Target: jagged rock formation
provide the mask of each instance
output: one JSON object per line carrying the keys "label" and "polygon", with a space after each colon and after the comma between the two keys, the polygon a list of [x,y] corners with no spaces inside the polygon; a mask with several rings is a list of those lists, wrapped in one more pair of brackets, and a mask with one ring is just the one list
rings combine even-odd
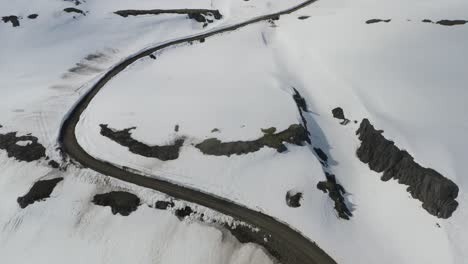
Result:
{"label": "jagged rock formation", "polygon": [[155,204],[155,208],[158,209],[162,210],[166,210],[166,209],[174,207],[174,202],[170,201],[157,201]]}
{"label": "jagged rock formation", "polygon": [[334,207],[337,212],[339,217],[344,219],[349,220],[352,215],[351,211],[350,211],[346,205],[345,200],[343,196],[346,192],[343,186],[337,183],[336,180],[335,175],[330,174],[325,171],[326,179],[328,180],[317,183],[317,188],[325,193],[328,193],[329,197],[336,203]]}
{"label": "jagged rock formation", "polygon": [[34,202],[43,200],[44,199],[49,198],[56,185],[61,181],[64,179],[62,178],[56,178],[54,179],[46,180],[42,180],[35,183],[34,184],[31,188],[26,195],[23,196],[18,198],[17,201],[20,207],[24,209],[25,208],[29,205],[34,203]]}
{"label": "jagged rock formation", "polygon": [[313,147],[314,151],[320,159],[320,160],[326,164],[328,160],[328,157],[322,149],[317,147]]}
{"label": "jagged rock formation", "polygon": [[435,22],[429,19],[425,19],[421,21],[424,23],[431,23],[446,26],[464,25],[464,24],[468,23],[468,20],[448,20],[446,19]]}
{"label": "jagged rock formation", "polygon": [[383,22],[386,23],[388,23],[392,20],[390,19],[369,19],[371,20],[367,20],[366,23],[367,24],[371,24]]}
{"label": "jagged rock formation", "polygon": [[418,164],[408,152],[401,150],[391,141],[387,139],[382,135],[383,131],[375,129],[371,124],[368,119],[364,119],[361,123],[360,127],[356,133],[362,142],[361,146],[357,149],[357,156],[363,162],[368,164],[370,169],[377,172],[384,172],[381,178],[384,182],[395,178],[400,184],[404,184],[408,186],[407,190],[412,196],[412,197],[421,201],[423,208],[431,214],[441,218],[449,218],[458,206],[458,202],[455,200],[458,195],[459,188],[456,184],[433,169],[425,168]]}
{"label": "jagged rock formation", "polygon": [[2,21],[5,23],[11,22],[12,26],[14,27],[18,27],[20,26],[19,19],[18,17],[14,15],[9,15],[11,16],[6,16],[2,17]]}
{"label": "jagged rock formation", "polygon": [[198,22],[203,23],[205,27],[208,23],[212,23],[215,20],[221,20],[222,16],[219,10],[202,9],[166,9],[168,10],[160,9],[153,9],[151,10],[121,10],[114,12],[114,13],[123,17],[143,15],[148,15],[171,14],[183,14],[187,15],[189,19],[193,19]]}
{"label": "jagged rock formation", "polygon": [[229,156],[234,154],[239,155],[258,151],[265,146],[276,149],[279,153],[286,151],[287,149],[284,142],[301,146],[309,140],[306,129],[302,126],[298,124],[293,124],[287,129],[275,134],[275,129],[270,128],[264,131],[264,136],[258,139],[250,141],[245,141],[223,142],[215,138],[209,138],[194,146],[197,148],[203,153],[207,155],[223,156]]}
{"label": "jagged rock formation", "polygon": [[300,202],[302,198],[303,194],[300,192],[288,191],[286,195],[286,202],[289,207],[291,207],[296,208],[301,206]]}
{"label": "jagged rock formation", "polygon": [[149,146],[132,138],[130,131],[136,128],[134,127],[121,130],[114,130],[107,127],[109,125],[101,124],[101,135],[102,135],[114,141],[123,146],[127,147],[131,152],[142,156],[156,158],[164,161],[177,159],[179,155],[179,151],[182,146],[184,142],[184,139],[177,139],[172,145],[160,146]]}
{"label": "jagged rock formation", "polygon": [[[45,148],[39,143],[37,138],[33,136],[29,135],[23,136],[16,136],[17,132],[11,132],[6,134],[0,134],[0,149],[6,150],[8,154],[8,157],[13,157],[17,159],[17,160],[29,162],[41,159],[41,158],[45,157]],[[20,142],[27,142],[24,144],[17,144]]]}
{"label": "jagged rock formation", "polygon": [[95,195],[92,202],[97,205],[104,206],[110,206],[113,214],[115,215],[118,213],[122,215],[122,216],[126,216],[130,215],[134,210],[135,212],[140,204],[140,199],[135,195],[131,193],[120,191],[113,191],[108,193]]}
{"label": "jagged rock formation", "polygon": [[188,216],[189,216],[194,213],[195,213],[191,207],[187,206],[186,206],[183,208],[178,209],[175,211],[175,215],[180,219],[183,219]]}
{"label": "jagged rock formation", "polygon": [[71,7],[67,8],[66,7],[63,11],[67,13],[74,13],[79,14],[86,15],[85,12],[79,9]]}

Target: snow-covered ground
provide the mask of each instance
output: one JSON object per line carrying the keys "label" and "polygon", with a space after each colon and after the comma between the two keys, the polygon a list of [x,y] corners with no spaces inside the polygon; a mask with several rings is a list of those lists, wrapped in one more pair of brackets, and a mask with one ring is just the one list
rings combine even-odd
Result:
{"label": "snow-covered ground", "polygon": [[[27,192],[32,182],[36,181],[38,176],[42,179],[64,176],[63,172],[38,167],[34,164],[14,163],[2,154],[2,176],[0,180],[0,188],[2,195],[0,206],[0,249],[3,263],[28,263],[32,261],[36,263],[200,263],[271,263],[270,259],[261,248],[253,244],[241,244],[228,232],[215,226],[194,221],[180,221],[172,212],[150,208],[155,201],[167,199],[163,194],[125,184],[87,170],[72,169],[67,172],[64,181],[58,184],[50,198],[43,202],[34,203],[25,209],[20,209],[15,198]],[[91,201],[94,195],[114,190],[121,190],[133,192],[143,199],[143,204],[129,216],[112,215],[110,208],[94,205]]]}
{"label": "snow-covered ground", "polygon": [[[264,22],[188,45],[169,48],[157,54],[156,61],[145,57],[114,79],[98,94],[85,113],[77,132],[80,144],[93,156],[222,196],[273,216],[300,230],[340,263],[464,263],[468,256],[468,231],[463,227],[468,218],[464,162],[468,155],[466,104],[468,25],[450,27],[420,22],[424,19],[467,19],[468,4],[461,0],[384,1],[380,0],[323,0],[273,23]],[[110,67],[130,55],[155,44],[224,26],[292,6],[301,1],[180,0],[148,1],[87,1],[76,7],[89,12],[84,16],[65,13],[62,9],[75,5],[65,1],[0,1],[0,16],[21,15],[19,28],[0,21],[0,85],[2,96],[0,107],[0,133],[14,131],[36,135],[51,157],[57,157],[55,150],[57,133],[64,116],[78,98]],[[215,228],[197,223],[180,222],[171,213],[142,206],[129,217],[113,216],[109,209],[92,205],[90,201],[95,193],[131,187],[84,170],[69,170],[49,200],[20,209],[15,201],[39,178],[58,174],[45,166],[45,162],[29,163],[13,161],[0,151],[0,253],[7,263],[24,263],[33,260],[39,263],[127,263],[136,256],[138,263],[270,263],[264,253],[253,245],[241,245]],[[407,150],[424,166],[434,168],[460,186],[459,207],[450,219],[442,220],[430,215],[396,181],[384,182],[356,158],[355,151],[359,144],[355,132],[359,125],[353,123],[343,126],[331,116],[331,109],[342,106],[348,119],[360,121],[365,116],[400,147]],[[324,179],[322,168],[310,148],[290,145],[286,154],[267,148],[245,155],[225,157],[207,156],[190,145],[214,136],[224,141],[254,139],[263,135],[261,128],[275,127],[280,131],[301,120],[291,95],[293,86],[306,98],[310,112],[306,113],[313,146],[322,147],[333,161],[329,169],[350,194],[345,198],[352,204],[354,217],[347,221],[336,218],[331,199],[316,188],[316,184]],[[167,144],[180,135],[187,139],[178,159],[164,162],[132,154],[127,149],[99,134],[99,123],[118,129],[133,127],[132,137],[148,144]],[[181,15],[164,15],[123,18],[111,13],[121,9],[147,9],[152,8],[201,8],[220,9],[225,18],[206,27]],[[288,208],[285,202],[286,192],[292,189],[304,192],[301,208]],[[132,190],[151,203],[159,194],[137,188]],[[388,23],[366,24],[367,19],[393,19]],[[33,12],[40,15],[35,21],[26,17]],[[304,15],[311,16],[303,21],[297,18]]]}
{"label": "snow-covered ground", "polygon": [[[204,42],[170,48],[157,54],[157,60],[143,59],[112,80],[98,95],[87,110],[78,130],[80,144],[93,156],[222,196],[272,215],[290,224],[311,238],[340,263],[464,263],[468,233],[463,227],[467,217],[463,162],[467,155],[468,140],[463,136],[468,132],[465,101],[468,95],[464,86],[468,80],[463,72],[467,67],[466,55],[468,25],[450,27],[420,22],[424,19],[466,19],[467,4],[460,1],[420,1],[416,2],[350,1],[335,0],[319,2],[290,16],[283,16],[274,26],[267,22],[208,39]],[[460,186],[459,207],[451,219],[439,220],[422,209],[420,202],[411,198],[405,187],[393,181],[384,182],[356,158],[355,151],[359,145],[355,132],[359,125],[353,123],[343,126],[331,116],[331,109],[342,106],[348,118],[359,121],[367,117],[400,147],[407,150],[424,166],[434,168]],[[324,179],[321,166],[308,147],[288,146],[288,153],[278,153],[273,149],[266,148],[251,154],[227,157],[206,156],[191,145],[214,136],[222,141],[255,139],[262,135],[261,129],[275,126],[279,131],[301,120],[292,96],[294,86],[305,97],[311,113],[307,113],[313,145],[323,148],[333,161],[330,168],[349,193],[347,200],[352,204],[354,216],[350,221],[336,219],[331,200],[314,186]],[[182,135],[188,138],[177,160],[167,161],[141,157],[100,135],[100,123],[116,129],[135,127],[132,137],[149,145],[165,145]],[[290,188],[305,193],[301,208],[288,208],[283,197]],[[388,23],[365,24],[372,18],[393,19]],[[309,15],[309,19],[297,20],[299,15]],[[179,125],[179,132],[174,132],[174,125]],[[212,134],[214,127],[221,131]]]}
{"label": "snow-covered ground", "polygon": [[[160,1],[156,4],[152,1],[94,1],[88,0],[77,6],[68,1],[12,1],[1,0],[0,5],[0,17],[14,15],[19,17],[19,28],[0,20],[0,84],[2,95],[0,106],[0,134],[15,131],[20,135],[31,133],[46,147],[48,156],[57,160],[58,154],[55,149],[58,132],[63,118],[75,102],[98,77],[119,61],[132,54],[154,44],[208,30],[214,27],[230,24],[290,6],[291,2],[260,1],[254,6],[246,2],[235,4],[225,1]],[[10,263],[24,263],[34,261],[38,263],[133,263],[270,263],[270,259],[255,245],[239,243],[223,230],[196,222],[180,222],[170,213],[149,208],[144,204],[134,213],[127,217],[113,216],[108,208],[99,207],[90,203],[94,194],[103,191],[126,188],[120,181],[100,182],[103,176],[82,170],[65,172],[51,171],[44,160],[31,163],[19,162],[8,157],[2,149],[0,159],[2,170],[0,184],[0,253],[4,261]],[[161,8],[220,8],[225,16],[223,20],[217,21],[204,29],[201,24],[180,15],[166,15],[123,18],[112,13],[118,9]],[[17,197],[24,195],[36,180],[55,176],[65,177],[47,201],[33,204],[25,209],[20,209],[16,201]],[[66,7],[76,7],[86,12],[86,16],[63,12]],[[140,196],[146,192],[137,188],[132,191]],[[37,19],[28,19],[29,14],[38,14]],[[153,198],[162,195],[152,192]],[[212,217],[223,217],[214,213]],[[155,202],[148,199],[147,204]]]}

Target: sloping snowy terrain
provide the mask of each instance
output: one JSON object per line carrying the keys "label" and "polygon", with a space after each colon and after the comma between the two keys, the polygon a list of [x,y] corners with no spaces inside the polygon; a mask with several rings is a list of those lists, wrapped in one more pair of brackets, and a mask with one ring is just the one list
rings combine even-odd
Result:
{"label": "sloping snowy terrain", "polygon": [[[466,216],[462,163],[467,154],[465,102],[467,95],[463,86],[467,81],[463,71],[466,67],[467,26],[450,27],[422,22],[421,20],[464,19],[467,4],[454,1],[442,5],[436,1],[421,1],[414,3],[371,1],[321,1],[293,15],[282,17],[273,24],[267,22],[208,39],[204,42],[167,49],[156,54],[156,60],[143,59],[112,80],[91,103],[79,128],[80,144],[95,157],[220,195],[272,215],[289,223],[309,236],[341,263],[463,263],[467,233],[463,228]],[[331,110],[339,106],[343,108],[347,117],[353,121],[368,118],[401,148],[408,150],[421,165],[435,169],[459,185],[458,208],[451,219],[445,220],[432,216],[395,181],[382,182],[379,175],[358,160],[355,152],[360,143],[355,133],[359,125],[352,122],[344,127],[332,117]],[[288,145],[286,154],[266,147],[257,152],[226,157],[205,155],[194,146],[207,138],[215,137],[222,141],[253,140],[263,136],[261,129],[276,127],[280,132],[292,124],[301,123],[301,118],[293,99],[294,87],[304,96],[308,105],[307,119],[313,146],[323,148],[331,160],[329,169],[348,192],[346,198],[354,214],[350,221],[339,220],[335,215],[332,201],[316,188],[317,183],[324,180],[321,165],[309,147]],[[171,144],[178,138],[186,138],[177,159],[166,161],[141,156],[101,135],[100,123],[116,130],[131,128],[131,137],[150,146]],[[304,192],[301,208],[289,208],[284,201],[287,190]],[[365,23],[373,18],[392,19],[387,23]],[[304,20],[298,16],[311,16]]]}
{"label": "sloping snowy terrain", "polygon": [[[51,169],[44,159],[33,163],[19,162],[1,151],[2,174],[0,187],[2,195],[0,222],[2,227],[0,252],[7,263],[24,263],[33,260],[39,263],[80,263],[84,261],[91,263],[127,263],[137,257],[139,263],[267,263],[271,261],[260,248],[251,244],[241,244],[224,230],[202,224],[180,222],[170,213],[147,208],[145,204],[153,205],[155,197],[144,202],[136,212],[127,218],[111,215],[110,209],[98,207],[91,203],[94,194],[105,191],[125,189],[121,182],[95,182],[103,177],[90,172],[70,171],[65,172]],[[207,30],[219,23],[240,21],[275,9],[279,10],[290,3],[269,5],[266,0],[257,8],[230,6],[228,2],[218,2],[221,8],[240,12],[230,20],[214,22],[206,28],[183,15],[161,15],[156,17],[122,18],[112,13],[117,10],[129,8],[155,8],[153,1],[84,1],[76,6],[70,1],[9,2],[1,1],[1,16],[18,16],[20,26],[14,28],[11,22],[0,22],[0,36],[2,41],[0,75],[3,101],[0,105],[0,134],[17,131],[19,135],[33,134],[46,149],[47,156],[59,162],[60,158],[56,148],[58,131],[64,116],[92,81],[118,61],[135,52],[153,44]],[[16,200],[19,196],[25,195],[37,179],[64,177],[66,181],[58,184],[49,200],[20,209]],[[211,1],[159,1],[156,8],[218,8],[211,5]],[[67,13],[62,10],[72,7],[82,10],[86,14]],[[134,188],[133,192],[144,197],[145,191],[140,188]],[[27,145],[27,141],[19,141],[17,145]],[[27,18],[32,14],[37,14],[36,18]],[[152,191],[152,196],[162,196]]]}
{"label": "sloping snowy terrain", "polygon": [[[467,257],[468,231],[463,227],[468,218],[464,161],[468,155],[466,104],[468,25],[445,26],[421,20],[467,19],[468,4],[460,0],[383,1],[379,0],[322,0],[293,14],[192,43],[169,48],[138,61],[108,83],[90,104],[77,129],[78,142],[94,157],[224,197],[270,215],[289,224],[314,241],[339,263],[463,263]],[[240,22],[250,18],[291,7],[301,1],[238,0],[194,1],[86,1],[76,6],[70,1],[0,1],[0,16],[19,15],[19,27],[0,21],[0,86],[3,98],[0,108],[0,134],[16,131],[21,135],[32,133],[46,148],[46,155],[59,161],[56,141],[61,122],[76,101],[107,70],[126,57],[157,44]],[[224,230],[196,222],[181,222],[169,212],[148,208],[161,194],[124,184],[83,169],[72,168],[65,172],[48,168],[45,160],[29,163],[13,160],[1,149],[0,206],[0,253],[8,263],[26,263],[33,259],[38,263],[130,263],[268,263],[272,262],[259,247],[252,244],[241,244]],[[367,118],[398,146],[412,154],[421,165],[435,169],[459,186],[458,207],[450,219],[440,219],[430,214],[397,181],[384,182],[355,156],[360,143],[355,133],[362,118]],[[311,143],[302,146],[286,143],[284,153],[268,146],[246,154],[225,156],[203,154],[196,145],[211,137],[223,142],[255,140],[269,134],[267,129],[273,127],[279,132],[304,121],[294,99],[295,88],[305,100],[308,108],[302,114],[306,121]],[[185,140],[176,159],[164,161],[139,155],[101,134],[101,123],[116,131],[131,128],[131,137],[148,145],[168,145],[179,139]],[[123,18],[112,13],[118,9],[218,8],[224,17],[206,26],[182,15],[152,15]],[[144,204],[128,217],[111,215],[110,209],[91,204],[94,194],[121,189],[138,193]],[[333,174],[346,191],[345,200],[353,215],[349,220],[338,219],[333,201],[315,186],[325,179],[323,169]],[[20,209],[15,199],[25,194],[36,180],[61,176],[65,178],[46,201]],[[288,191],[304,193],[299,208],[290,208],[285,198]],[[331,115],[334,107],[342,107],[350,123],[343,125]],[[328,157],[327,166],[322,165],[313,147],[322,149]],[[85,14],[63,12],[68,7],[80,8]],[[365,23],[371,19],[390,19],[389,22]],[[39,14],[34,20],[27,17],[31,14]]]}

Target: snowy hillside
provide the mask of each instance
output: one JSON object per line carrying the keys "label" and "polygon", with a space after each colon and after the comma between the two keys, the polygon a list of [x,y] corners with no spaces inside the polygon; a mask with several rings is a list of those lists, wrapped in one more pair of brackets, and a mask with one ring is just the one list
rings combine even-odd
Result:
{"label": "snowy hillside", "polygon": [[[468,214],[464,162],[468,156],[467,77],[468,59],[468,2],[457,0],[382,1],[378,0],[321,0],[289,14],[197,40],[170,46],[137,60],[107,82],[91,101],[80,117],[75,133],[80,146],[94,158],[130,171],[202,191],[274,217],[313,241],[338,263],[466,263],[468,232],[464,227]],[[203,207],[190,204],[198,212],[184,219],[179,218],[186,203],[177,200],[170,210],[157,210],[155,202],[172,200],[161,193],[119,181],[84,168],[61,155],[58,138],[63,122],[78,101],[113,67],[157,45],[216,30],[299,5],[301,1],[174,0],[154,1],[70,1],[8,2],[0,0],[0,39],[0,86],[4,99],[0,105],[0,197],[0,252],[9,263],[26,263],[33,259],[39,263],[83,263],[274,263],[271,252],[257,244],[240,242],[225,227],[232,219]],[[113,191],[127,191],[141,199],[138,208],[128,207],[129,216],[114,215],[118,210],[97,205],[112,203],[112,197],[98,203],[95,195]],[[46,200],[20,207],[16,198],[26,195],[35,181],[62,178]],[[171,14],[119,15],[115,11],[186,9],[219,10],[220,18],[214,13],[198,15]]]}

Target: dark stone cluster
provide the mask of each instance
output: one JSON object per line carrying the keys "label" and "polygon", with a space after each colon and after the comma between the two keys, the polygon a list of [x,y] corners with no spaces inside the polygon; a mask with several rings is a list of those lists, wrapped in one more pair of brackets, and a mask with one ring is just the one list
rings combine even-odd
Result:
{"label": "dark stone cluster", "polygon": [[328,193],[329,197],[334,201],[335,205],[334,207],[337,212],[339,217],[343,219],[349,220],[352,215],[351,211],[348,208],[345,202],[344,196],[343,196],[346,192],[343,186],[337,183],[336,180],[335,175],[330,174],[325,172],[326,177],[326,181],[322,181],[317,184],[317,188],[325,193]]}
{"label": "dark stone cluster", "polygon": [[303,194],[300,192],[298,192],[288,191],[286,195],[286,202],[288,206],[293,208],[297,208],[301,206],[300,201],[302,200]]}
{"label": "dark stone cluster", "polygon": [[392,20],[390,19],[369,19],[371,20],[367,20],[366,23],[367,24],[371,24],[383,22],[386,23],[388,23]]}
{"label": "dark stone cluster", "polygon": [[100,194],[95,195],[92,202],[97,205],[104,206],[110,206],[113,214],[120,214],[123,216],[129,216],[132,212],[136,211],[140,203],[140,199],[135,195],[131,193],[120,191],[113,191],[108,193]]}
{"label": "dark stone cluster", "polygon": [[25,208],[29,205],[34,203],[34,202],[43,200],[50,197],[50,195],[58,183],[64,179],[60,177],[61,178],[57,178],[48,180],[42,180],[35,183],[34,184],[31,188],[26,195],[23,196],[18,198],[17,201],[19,205],[21,208]]}
{"label": "dark stone cluster", "polygon": [[[13,157],[18,160],[23,161],[29,162],[41,159],[41,158],[45,157],[45,153],[46,149],[39,143],[37,138],[33,136],[29,135],[21,136],[17,136],[17,132],[11,132],[6,134],[0,134],[0,149],[7,151],[9,157]],[[18,145],[17,143],[23,141],[28,141],[27,145]]]}
{"label": "dark stone cluster", "polygon": [[8,16],[6,16],[2,17],[2,21],[5,23],[6,23],[10,22],[11,23],[13,27],[19,27],[20,25],[18,16],[12,15]]}
{"label": "dark stone cluster", "polygon": [[123,146],[127,147],[131,152],[142,156],[156,158],[164,161],[177,159],[179,156],[179,151],[182,146],[184,142],[184,139],[177,139],[173,144],[164,146],[149,146],[132,138],[130,131],[136,128],[133,127],[121,130],[115,130],[108,128],[108,125],[100,124],[101,129],[100,134],[114,141]]}
{"label": "dark stone cluster", "polygon": [[302,125],[294,124],[287,129],[278,133],[274,133],[275,130],[271,128],[264,130],[264,136],[258,139],[250,141],[221,142],[219,139],[213,138],[207,139],[194,146],[197,148],[203,153],[207,155],[224,156],[229,156],[234,154],[239,155],[255,152],[266,146],[275,149],[280,153],[286,151],[287,149],[283,142],[285,142],[296,145],[302,146],[309,141],[307,130]]}
{"label": "dark stone cluster", "polygon": [[421,201],[423,208],[431,214],[441,218],[449,218],[458,206],[457,198],[459,189],[456,184],[431,168],[425,168],[418,164],[408,152],[399,149],[394,142],[387,139],[382,135],[383,131],[374,128],[368,119],[364,119],[361,123],[360,127],[357,132],[362,143],[357,152],[358,158],[363,162],[368,164],[370,169],[377,172],[384,172],[381,178],[384,182],[394,178],[400,183],[408,186],[407,190],[412,196],[412,197]]}

